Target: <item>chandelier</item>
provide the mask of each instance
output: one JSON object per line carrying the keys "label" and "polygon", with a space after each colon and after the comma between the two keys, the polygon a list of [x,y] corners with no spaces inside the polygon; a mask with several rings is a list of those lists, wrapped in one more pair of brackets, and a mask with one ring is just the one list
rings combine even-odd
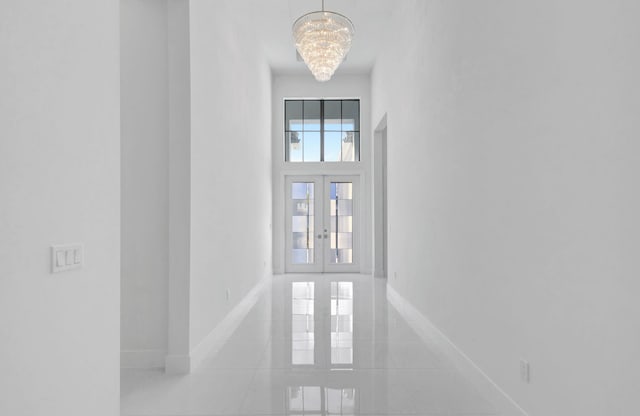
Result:
{"label": "chandelier", "polygon": [[296,48],[298,52],[316,79],[322,82],[330,79],[349,51],[355,31],[353,24],[347,17],[337,13],[324,10],[324,0],[322,0],[322,10],[306,14],[297,19],[293,26],[293,36]]}

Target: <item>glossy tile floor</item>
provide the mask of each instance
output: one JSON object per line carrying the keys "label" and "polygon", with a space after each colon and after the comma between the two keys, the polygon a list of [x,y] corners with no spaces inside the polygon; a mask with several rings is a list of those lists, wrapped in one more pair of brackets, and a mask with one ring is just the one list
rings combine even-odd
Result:
{"label": "glossy tile floor", "polygon": [[386,280],[361,275],[288,275],[276,277],[225,344],[189,375],[166,375],[162,371],[122,370],[122,415],[129,416],[286,415],[502,415],[493,404],[468,382],[436,348],[424,343],[386,300]]}

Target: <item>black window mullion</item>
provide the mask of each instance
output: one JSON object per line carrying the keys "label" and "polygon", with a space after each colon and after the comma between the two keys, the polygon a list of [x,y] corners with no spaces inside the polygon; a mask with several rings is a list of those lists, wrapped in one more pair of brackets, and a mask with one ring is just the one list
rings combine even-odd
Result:
{"label": "black window mullion", "polygon": [[324,106],[325,100],[320,100],[320,154],[320,161],[324,163],[324,122],[325,124],[324,115]]}
{"label": "black window mullion", "polygon": [[[344,100],[340,100],[340,142],[341,146],[340,153],[340,158],[339,162],[343,162],[342,148],[342,144],[343,128],[342,123],[343,125],[343,104]],[[336,240],[337,242],[337,238],[336,236]]]}
{"label": "black window mullion", "polygon": [[284,152],[285,162],[289,162],[290,160],[290,147],[289,128],[289,124],[287,121],[287,104],[288,100],[284,100],[284,115],[285,113],[284,121],[285,127],[284,125],[285,137],[285,150]]}
{"label": "black window mullion", "polygon": [[290,142],[288,134],[285,131],[285,161],[288,162],[290,161]]}

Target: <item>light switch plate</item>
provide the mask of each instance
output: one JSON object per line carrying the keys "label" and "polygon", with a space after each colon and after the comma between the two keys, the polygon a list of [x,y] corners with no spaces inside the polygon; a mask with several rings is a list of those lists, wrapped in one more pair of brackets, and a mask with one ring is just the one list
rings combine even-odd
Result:
{"label": "light switch plate", "polygon": [[73,244],[55,245],[51,246],[51,273],[57,273],[81,268],[83,264],[84,256],[82,244],[77,243]]}

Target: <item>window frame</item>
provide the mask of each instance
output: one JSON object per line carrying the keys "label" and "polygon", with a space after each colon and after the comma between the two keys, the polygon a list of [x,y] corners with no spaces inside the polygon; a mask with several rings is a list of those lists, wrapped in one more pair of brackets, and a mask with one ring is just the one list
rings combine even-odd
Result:
{"label": "window frame", "polygon": [[[361,144],[361,98],[284,98],[283,103],[283,125],[284,162],[288,164],[329,163],[345,163],[349,164],[361,162],[360,148]],[[357,126],[354,120],[354,125],[352,130],[340,130],[341,136],[345,133],[352,133],[354,144],[353,148],[354,156],[354,160],[333,160],[327,161],[325,153],[325,132],[334,133],[338,131],[330,130],[325,131],[325,102],[335,102],[340,102],[340,116],[342,121],[344,112],[343,102],[357,102]],[[289,134],[295,132],[303,133],[301,141],[304,145],[305,122],[304,113],[304,108],[305,102],[320,102],[320,117],[319,121],[320,127],[319,131],[311,130],[308,132],[319,133],[320,137],[320,160],[304,160],[304,151],[302,157],[303,160],[295,161],[290,160],[291,150],[289,140]],[[291,130],[287,118],[287,102],[302,102],[301,112],[302,114],[302,130]]]}

